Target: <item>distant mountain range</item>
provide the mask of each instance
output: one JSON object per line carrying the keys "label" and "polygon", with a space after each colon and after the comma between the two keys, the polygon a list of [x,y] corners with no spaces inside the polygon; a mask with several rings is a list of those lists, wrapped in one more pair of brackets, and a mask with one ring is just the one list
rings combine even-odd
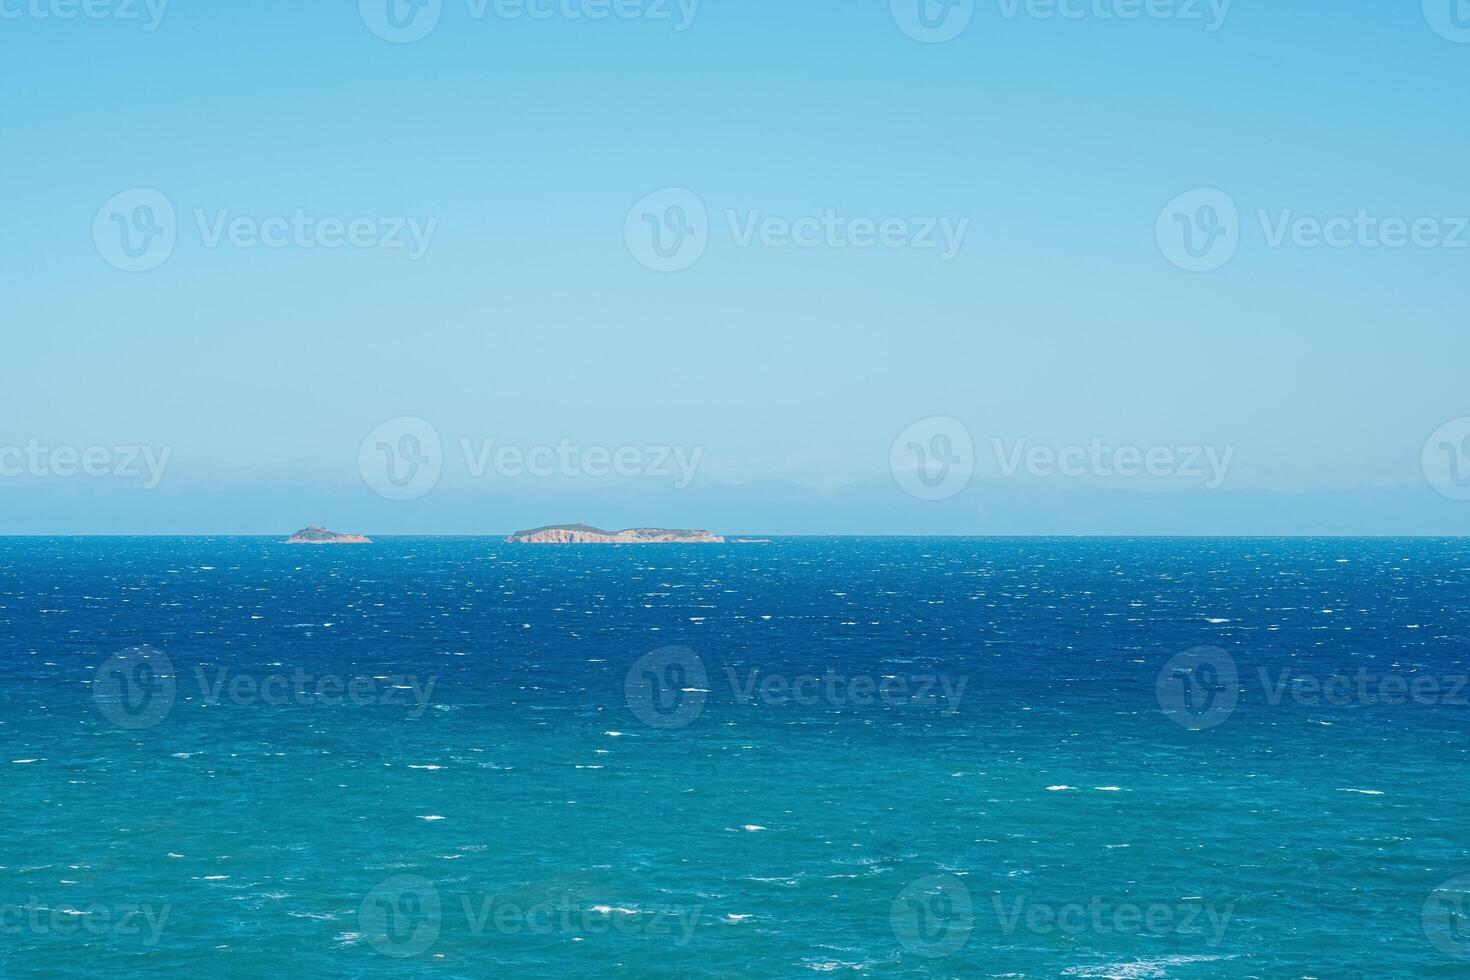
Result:
{"label": "distant mountain range", "polygon": [[1128,488],[1054,487],[978,479],[954,499],[931,503],[910,497],[891,481],[871,481],[824,492],[781,481],[699,485],[683,489],[595,486],[570,490],[510,487],[479,490],[445,486],[416,501],[381,500],[359,483],[265,481],[232,483],[170,479],[157,488],[76,479],[27,482],[0,480],[0,534],[278,534],[307,514],[324,516],[336,525],[370,530],[374,536],[404,534],[499,535],[534,526],[550,511],[583,514],[602,527],[633,528],[654,524],[688,527],[719,527],[726,536],[788,534],[951,535],[1470,535],[1470,503],[1444,499],[1425,483],[1349,489],[1288,491],[1248,489],[1149,491]]}

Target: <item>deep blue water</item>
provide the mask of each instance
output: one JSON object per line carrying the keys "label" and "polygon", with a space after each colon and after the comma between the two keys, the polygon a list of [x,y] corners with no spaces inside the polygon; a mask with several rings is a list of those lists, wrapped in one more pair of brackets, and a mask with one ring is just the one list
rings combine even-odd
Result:
{"label": "deep blue water", "polygon": [[1470,645],[1470,541],[1448,540],[777,539],[769,544],[545,548],[463,538],[382,539],[372,546],[305,548],[257,538],[123,539],[0,539],[0,768],[0,976],[131,977],[851,976],[1176,977],[1467,976],[1470,968],[1470,849]]}

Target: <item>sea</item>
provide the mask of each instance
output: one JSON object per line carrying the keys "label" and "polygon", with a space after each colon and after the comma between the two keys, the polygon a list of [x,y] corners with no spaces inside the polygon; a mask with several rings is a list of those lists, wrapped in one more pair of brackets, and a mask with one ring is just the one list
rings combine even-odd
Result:
{"label": "sea", "polygon": [[258,537],[59,538],[0,537],[0,977],[126,978],[847,977],[1465,977],[1470,969],[1470,541],[1444,539],[777,538],[720,545],[526,546],[489,538],[381,537],[370,545],[296,546]]}

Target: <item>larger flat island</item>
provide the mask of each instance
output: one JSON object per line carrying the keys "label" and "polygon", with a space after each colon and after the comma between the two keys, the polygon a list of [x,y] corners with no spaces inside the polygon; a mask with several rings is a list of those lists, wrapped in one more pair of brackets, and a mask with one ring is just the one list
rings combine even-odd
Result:
{"label": "larger flat island", "polygon": [[639,528],[610,532],[583,524],[548,526],[515,533],[506,540],[511,543],[550,544],[631,544],[654,543],[725,543],[725,538],[703,530]]}

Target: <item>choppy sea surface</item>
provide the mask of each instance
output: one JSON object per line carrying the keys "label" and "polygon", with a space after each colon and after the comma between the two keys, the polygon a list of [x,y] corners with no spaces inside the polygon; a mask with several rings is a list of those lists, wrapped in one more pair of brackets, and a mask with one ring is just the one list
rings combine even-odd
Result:
{"label": "choppy sea surface", "polygon": [[719,546],[535,547],[468,538],[386,538],[370,546],[300,547],[262,538],[0,538],[0,976],[78,977],[1150,977],[1467,976],[1470,967],[1470,542],[1455,540],[789,538]]}

